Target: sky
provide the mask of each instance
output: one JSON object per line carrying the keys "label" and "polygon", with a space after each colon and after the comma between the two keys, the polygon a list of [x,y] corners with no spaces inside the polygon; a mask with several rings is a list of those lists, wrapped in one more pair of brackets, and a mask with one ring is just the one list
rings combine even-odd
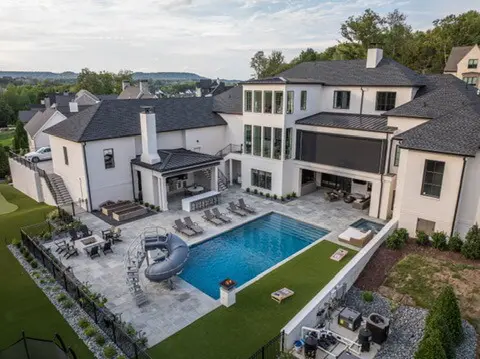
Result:
{"label": "sky", "polygon": [[249,66],[250,59],[256,51],[263,50],[268,53],[274,49],[282,51],[288,61],[308,46],[320,51],[342,39],[339,31],[341,23],[351,15],[360,15],[367,7],[384,14],[396,8],[408,16],[407,21],[415,29],[426,29],[431,27],[432,21],[452,13],[456,14],[479,7],[478,0],[236,0],[0,0],[0,70],[17,71],[79,71],[86,67],[96,71],[105,70],[117,72],[121,69],[148,72],[179,71],[193,72],[206,77],[244,80],[250,77],[252,71]]}

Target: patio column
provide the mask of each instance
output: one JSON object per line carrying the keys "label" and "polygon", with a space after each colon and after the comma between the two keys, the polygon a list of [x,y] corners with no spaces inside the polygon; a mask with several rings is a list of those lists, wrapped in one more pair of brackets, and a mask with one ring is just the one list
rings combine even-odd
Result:
{"label": "patio column", "polygon": [[229,175],[230,179],[230,185],[233,185],[233,161],[231,158],[229,161],[229,171],[230,177]]}
{"label": "patio column", "polygon": [[218,167],[216,166],[212,168],[211,179],[211,189],[214,191],[218,191]]}
{"label": "patio column", "polygon": [[167,211],[168,209],[167,191],[166,178],[162,176],[158,178],[159,180],[159,196],[160,202],[159,204],[161,211]]}

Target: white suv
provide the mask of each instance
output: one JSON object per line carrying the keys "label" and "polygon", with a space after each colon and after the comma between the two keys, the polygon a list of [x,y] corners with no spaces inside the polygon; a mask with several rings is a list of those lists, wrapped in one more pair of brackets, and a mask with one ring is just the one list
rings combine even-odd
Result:
{"label": "white suv", "polygon": [[27,153],[24,157],[28,160],[32,162],[36,163],[43,160],[50,160],[52,157],[51,152],[51,148],[49,147],[41,147],[41,148],[33,152],[31,152]]}

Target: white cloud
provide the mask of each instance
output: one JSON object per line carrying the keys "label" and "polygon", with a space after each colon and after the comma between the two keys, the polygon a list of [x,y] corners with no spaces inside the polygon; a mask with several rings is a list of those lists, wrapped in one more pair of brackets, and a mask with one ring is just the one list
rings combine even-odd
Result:
{"label": "white cloud", "polygon": [[55,71],[72,70],[77,71],[86,66],[98,71],[104,69],[114,71],[127,68],[140,71],[195,71],[204,76],[245,79],[250,75],[249,61],[254,52],[261,49],[268,51],[275,49],[283,50],[287,58],[294,57],[302,48],[311,47],[320,50],[332,45],[340,38],[339,29],[341,22],[351,15],[359,14],[368,6],[381,13],[393,10],[397,6],[409,15],[409,22],[417,28],[427,28],[435,18],[441,17],[453,11],[458,12],[473,8],[476,0],[457,0],[454,7],[448,0],[402,1],[401,6],[393,0],[83,0],[81,5],[75,0],[1,0],[0,5],[0,68],[11,70],[50,70]]}

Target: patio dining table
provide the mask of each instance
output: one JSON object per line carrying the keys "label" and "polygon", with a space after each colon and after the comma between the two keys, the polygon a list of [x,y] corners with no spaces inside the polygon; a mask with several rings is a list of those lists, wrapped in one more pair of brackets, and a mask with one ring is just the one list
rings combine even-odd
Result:
{"label": "patio dining table", "polygon": [[193,194],[197,194],[202,192],[203,190],[204,192],[204,187],[202,186],[191,186],[187,188],[187,191]]}

